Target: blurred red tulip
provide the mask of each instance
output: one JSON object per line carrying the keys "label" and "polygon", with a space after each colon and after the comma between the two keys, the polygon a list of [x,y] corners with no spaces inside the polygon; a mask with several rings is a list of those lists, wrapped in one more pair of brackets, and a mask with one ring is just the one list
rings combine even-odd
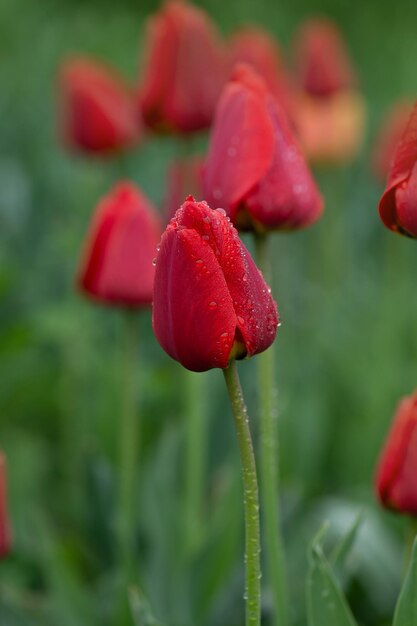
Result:
{"label": "blurred red tulip", "polygon": [[281,106],[283,106],[288,116],[291,116],[292,101],[292,87],[288,76],[283,64],[279,47],[272,37],[266,32],[260,28],[252,27],[247,27],[236,32],[230,37],[228,50],[230,68],[231,72],[237,63],[244,63],[250,66],[260,74],[265,81],[269,90],[277,99]]}
{"label": "blurred red tulip", "polygon": [[63,140],[69,147],[85,153],[104,154],[126,149],[138,140],[140,128],[133,95],[118,75],[114,71],[95,61],[82,57],[70,58],[61,65],[59,76],[59,121]]}
{"label": "blurred red tulip", "polygon": [[234,75],[223,91],[216,113],[205,169],[204,181],[206,196],[211,204],[223,207],[236,225],[242,229],[292,229],[304,227],[314,222],[320,217],[323,207],[322,199],[302,154],[289,126],[288,121],[282,108],[268,91],[263,80],[248,66],[242,64],[236,68]]}
{"label": "blurred red tulip", "polygon": [[413,109],[413,104],[408,101],[400,101],[393,106],[384,117],[380,126],[373,149],[372,160],[373,171],[378,178],[385,182],[387,178],[397,145],[400,141],[405,130]]}
{"label": "blurred red tulip", "polygon": [[344,90],[349,90],[356,85],[356,77],[341,34],[337,26],[328,19],[316,18],[305,21],[301,26],[296,36],[294,48],[297,78],[302,90],[311,95],[326,97]]}
{"label": "blurred red tulip", "polygon": [[99,202],[91,223],[77,279],[78,285],[87,295],[105,303],[128,307],[140,307],[150,305],[152,301],[154,272],[153,261],[161,233],[159,221],[148,199],[131,182],[120,182]]}
{"label": "blurred red tulip", "polygon": [[375,486],[379,499],[383,505],[399,512],[417,516],[417,391],[410,396],[405,397],[398,405],[391,428],[381,455],[377,469]]}
{"label": "blurred red tulip", "polygon": [[204,163],[203,158],[199,157],[190,157],[192,158],[178,160],[171,164],[168,174],[168,178],[166,202],[166,213],[168,220],[172,218],[180,206],[184,197],[191,195],[196,198],[202,199],[203,195],[202,186],[203,169]]}
{"label": "blurred red tulip", "polygon": [[341,34],[337,26],[328,19],[311,19],[303,23],[295,38],[294,49],[296,76],[298,84],[298,94],[294,108],[294,119],[303,149],[308,159],[315,162],[334,163],[350,161],[357,155],[363,140],[366,111],[364,99],[356,88],[357,79]]}
{"label": "blurred red tulip", "polygon": [[389,174],[386,187],[379,204],[379,213],[384,224],[391,230],[410,237],[417,238],[417,103],[416,103],[402,137],[396,149]]}
{"label": "blurred red tulip", "polygon": [[213,24],[202,10],[182,0],[170,0],[149,20],[145,63],[143,80],[139,93],[139,102],[146,124],[155,131],[164,132],[189,132],[207,128],[211,123],[215,107],[224,78],[225,69],[221,45]]}
{"label": "blurred red tulip", "polygon": [[11,535],[7,509],[7,504],[6,499],[7,495],[6,482],[6,461],[3,453],[0,451],[0,559],[5,557],[10,550],[11,544]]}
{"label": "blurred red tulip", "polygon": [[231,359],[251,356],[268,348],[275,338],[278,320],[276,305],[262,276],[222,209],[213,210],[204,202],[196,202],[190,196],[178,211],[163,234],[157,259],[154,289],[153,324],[157,339],[166,352],[188,369],[195,371],[203,371],[213,368],[226,368]]}

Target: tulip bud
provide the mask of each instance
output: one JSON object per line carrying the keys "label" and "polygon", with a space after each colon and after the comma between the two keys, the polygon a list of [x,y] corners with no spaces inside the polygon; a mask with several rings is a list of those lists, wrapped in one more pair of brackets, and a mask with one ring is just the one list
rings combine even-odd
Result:
{"label": "tulip bud", "polygon": [[397,146],[392,163],[386,187],[379,204],[379,213],[384,224],[391,230],[413,238],[417,238],[417,104],[416,104],[409,119],[403,135]]}
{"label": "tulip bud", "polygon": [[6,461],[3,453],[0,452],[0,559],[6,556],[10,550],[11,544],[11,536],[8,516],[7,512],[6,491]]}
{"label": "tulip bud", "polygon": [[263,80],[248,66],[242,64],[236,68],[233,78],[226,86],[219,101],[212,131],[204,177],[205,193],[211,204],[223,206],[233,222],[241,229],[265,230],[270,229],[294,229],[304,227],[314,222],[320,217],[323,207],[322,199],[306,163],[283,110],[267,89]]}
{"label": "tulip bud", "polygon": [[378,497],[383,505],[399,512],[417,516],[417,391],[410,396],[404,398],[398,405],[393,422],[380,458],[376,474],[375,484]]}
{"label": "tulip bud", "polygon": [[164,4],[160,11],[148,23],[147,54],[142,82],[139,92],[139,105],[147,125],[155,131],[166,132],[190,132],[206,128],[210,125],[215,107],[224,78],[223,58],[219,52],[220,46],[215,28],[203,11],[192,5],[179,0],[170,0]]}
{"label": "tulip bud", "polygon": [[135,109],[133,96],[116,72],[88,58],[77,57],[67,60],[60,69],[59,78],[59,119],[62,138],[69,147],[87,153],[105,154],[125,149],[138,141],[140,127]]}
{"label": "tulip bud", "polygon": [[294,47],[296,81],[298,82],[298,96],[294,101],[293,119],[304,151],[309,161],[317,163],[342,163],[350,161],[357,155],[363,140],[366,111],[364,99],[356,87],[357,79],[341,33],[336,25],[329,20],[316,18],[304,22],[296,35]]}
{"label": "tulip bud", "polygon": [[193,198],[189,197],[170,222],[162,237],[157,259],[154,288],[153,319],[154,332],[160,344],[170,356],[192,371],[203,371],[213,368],[226,368],[231,359],[248,357],[267,349],[275,338],[278,321],[277,307],[262,276],[229,220],[222,209],[213,210],[204,202],[195,202]]}
{"label": "tulip bud", "polygon": [[140,307],[150,305],[152,300],[154,272],[153,261],[160,236],[160,228],[159,221],[151,204],[139,189],[129,182],[121,182],[106,196],[101,200],[96,209],[90,226],[77,278],[80,289],[93,298],[108,304],[129,307]]}
{"label": "tulip bud", "polygon": [[274,39],[266,32],[260,28],[252,27],[247,27],[239,30],[233,34],[229,41],[228,51],[229,55],[229,65],[232,71],[237,63],[244,63],[250,66],[262,76],[270,92],[277,99],[279,103],[286,111],[287,115],[291,116],[292,106],[292,86],[283,63],[281,53]]}
{"label": "tulip bud", "polygon": [[355,86],[356,78],[352,65],[341,34],[336,25],[329,20],[316,18],[305,21],[301,26],[296,36],[294,47],[295,51],[296,74],[301,88],[307,93],[314,96],[327,97],[341,91],[349,90]]}

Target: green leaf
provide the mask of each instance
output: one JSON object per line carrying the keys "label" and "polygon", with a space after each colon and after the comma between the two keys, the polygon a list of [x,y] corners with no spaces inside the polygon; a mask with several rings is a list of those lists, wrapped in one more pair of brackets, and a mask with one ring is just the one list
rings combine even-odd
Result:
{"label": "green leaf", "polygon": [[148,602],[140,593],[138,589],[133,587],[129,591],[129,600],[132,614],[135,626],[164,626],[161,622],[157,621],[153,615]]}
{"label": "green leaf", "polygon": [[329,562],[332,567],[343,565],[344,562],[349,553],[356,538],[357,532],[362,523],[364,515],[363,511],[360,511],[351,526],[338,543],[334,547],[329,556]]}
{"label": "green leaf", "polygon": [[322,626],[326,625],[337,626],[357,626],[347,603],[341,591],[338,586],[333,573],[328,562],[323,553],[320,543],[324,530],[323,528],[312,542],[310,554],[310,568],[307,581],[307,602],[308,622],[309,626]]}
{"label": "green leaf", "polygon": [[403,586],[400,593],[395,612],[393,626],[415,626],[417,623],[417,537],[414,541],[412,555]]}

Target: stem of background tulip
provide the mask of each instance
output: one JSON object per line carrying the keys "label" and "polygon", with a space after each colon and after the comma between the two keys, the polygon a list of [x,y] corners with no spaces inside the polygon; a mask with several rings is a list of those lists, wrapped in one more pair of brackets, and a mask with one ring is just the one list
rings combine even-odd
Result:
{"label": "stem of background tulip", "polygon": [[135,311],[125,310],[123,324],[124,328],[123,363],[122,371],[123,375],[122,387],[123,391],[122,407],[120,421],[119,498],[118,521],[118,533],[119,555],[124,575],[124,583],[130,583],[134,577],[135,552],[134,548],[136,489],[136,472],[138,456],[139,432],[139,422],[137,414],[137,359],[138,337],[138,319]]}
{"label": "stem of background tulip", "polygon": [[[265,547],[267,566],[272,592],[274,607],[274,619],[273,624],[277,626],[286,626],[288,619],[285,558],[281,530],[279,488],[278,439],[277,402],[277,391],[275,381],[275,367],[273,346],[257,356],[259,399],[260,431],[260,487],[263,512],[263,527],[265,538]],[[270,259],[267,234],[255,234],[255,240],[257,265],[261,270],[267,283],[271,284],[272,280]]]}
{"label": "stem of background tulip", "polygon": [[260,580],[261,576],[260,561],[260,532],[258,487],[255,460],[247,412],[235,362],[233,360],[227,369],[223,370],[234,418],[240,453],[243,480],[245,519],[245,576],[246,626],[260,626],[261,608],[261,601]]}

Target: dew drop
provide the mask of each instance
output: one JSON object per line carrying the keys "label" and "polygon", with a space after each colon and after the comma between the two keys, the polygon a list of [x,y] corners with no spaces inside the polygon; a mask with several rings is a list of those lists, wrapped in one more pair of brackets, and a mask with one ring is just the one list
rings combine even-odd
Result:
{"label": "dew drop", "polygon": [[222,208],[218,208],[215,210],[221,214],[221,215],[226,216],[226,211]]}
{"label": "dew drop", "polygon": [[217,302],[215,301],[211,301],[208,306],[209,306],[210,309],[213,310],[217,308]]}
{"label": "dew drop", "polygon": [[152,261],[152,264],[155,268],[157,261],[157,260],[155,257]]}

